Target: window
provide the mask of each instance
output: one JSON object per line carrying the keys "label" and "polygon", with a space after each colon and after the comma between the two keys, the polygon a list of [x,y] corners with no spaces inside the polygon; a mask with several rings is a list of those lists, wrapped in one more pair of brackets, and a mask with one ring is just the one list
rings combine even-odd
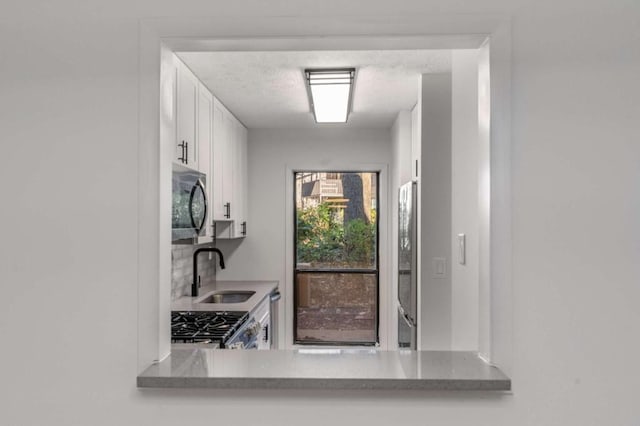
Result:
{"label": "window", "polygon": [[379,256],[378,241],[378,172],[294,172],[295,187],[294,310],[294,340],[296,344],[344,345],[374,345],[378,343]]}

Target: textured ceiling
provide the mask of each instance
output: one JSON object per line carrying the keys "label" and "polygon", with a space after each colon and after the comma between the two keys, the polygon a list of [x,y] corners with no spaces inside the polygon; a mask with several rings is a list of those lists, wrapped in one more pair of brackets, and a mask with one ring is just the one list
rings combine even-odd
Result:
{"label": "textured ceiling", "polygon": [[[391,126],[398,112],[403,109],[411,109],[417,100],[419,74],[451,71],[451,52],[447,50],[386,50],[382,51],[339,51],[215,52],[182,52],[177,54],[215,95],[249,128],[304,128],[320,126],[379,127],[386,128]],[[356,76],[353,97],[353,107],[347,124],[317,125],[314,120],[309,105],[303,72],[305,68],[324,68],[328,67],[356,67]]]}

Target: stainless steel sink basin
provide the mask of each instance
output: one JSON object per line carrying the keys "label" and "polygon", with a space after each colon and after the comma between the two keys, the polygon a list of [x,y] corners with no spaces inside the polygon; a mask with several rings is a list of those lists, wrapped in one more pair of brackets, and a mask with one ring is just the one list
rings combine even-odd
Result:
{"label": "stainless steel sink basin", "polygon": [[197,301],[196,303],[241,303],[246,301],[255,294],[255,291],[236,291],[231,290],[227,291],[220,291],[212,293]]}

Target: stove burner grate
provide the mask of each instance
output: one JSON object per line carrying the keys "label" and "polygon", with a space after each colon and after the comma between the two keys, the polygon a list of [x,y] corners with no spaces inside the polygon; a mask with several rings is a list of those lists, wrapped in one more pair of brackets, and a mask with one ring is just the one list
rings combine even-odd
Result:
{"label": "stove burner grate", "polygon": [[222,312],[217,312],[201,311],[197,312],[191,311],[174,311],[171,315],[171,337],[172,343],[209,343],[216,342],[222,345],[231,337],[248,318],[247,312],[226,311]]}

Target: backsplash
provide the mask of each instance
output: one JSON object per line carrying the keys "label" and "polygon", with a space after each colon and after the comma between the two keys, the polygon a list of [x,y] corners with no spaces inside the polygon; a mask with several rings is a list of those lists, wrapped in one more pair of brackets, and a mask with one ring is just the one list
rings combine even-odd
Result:
{"label": "backsplash", "polygon": [[[193,279],[193,254],[196,249],[203,246],[179,245],[172,245],[172,270],[171,299],[175,300],[180,297],[191,294],[191,287]],[[213,258],[209,260],[209,253],[200,253],[198,259],[198,274],[200,275],[202,285],[212,283],[215,279],[215,273],[218,262],[217,254],[213,253]]]}

